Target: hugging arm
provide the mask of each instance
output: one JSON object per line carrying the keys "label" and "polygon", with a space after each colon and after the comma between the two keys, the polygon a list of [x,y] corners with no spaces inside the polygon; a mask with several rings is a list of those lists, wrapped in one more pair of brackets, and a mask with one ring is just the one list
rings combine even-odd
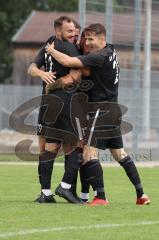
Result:
{"label": "hugging arm", "polygon": [[83,63],[76,57],[70,57],[70,56],[65,54],[61,52],[60,52],[54,48],[54,43],[51,44],[46,46],[46,51],[50,54],[61,64],[66,67],[77,67],[79,68],[84,67]]}

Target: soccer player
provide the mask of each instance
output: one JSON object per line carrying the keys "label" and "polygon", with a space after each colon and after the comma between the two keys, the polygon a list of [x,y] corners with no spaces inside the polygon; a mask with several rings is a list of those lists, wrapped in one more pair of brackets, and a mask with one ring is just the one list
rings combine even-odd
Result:
{"label": "soccer player", "polygon": [[75,35],[74,42],[75,44],[79,44],[79,37],[81,29],[81,27],[77,21],[73,20],[73,22],[75,26]]}
{"label": "soccer player", "polygon": [[[76,57],[71,57],[64,54],[58,51],[54,47],[54,43],[48,46],[47,50],[55,59],[66,67],[91,67],[91,78],[93,82],[93,86],[91,90],[91,94],[90,99],[91,102],[101,102],[105,101],[117,103],[118,97],[119,68],[119,66],[115,50],[112,44],[106,44],[106,31],[103,25],[96,23],[98,24],[91,24],[86,30],[85,36],[86,40],[86,45],[89,46],[90,54]],[[106,139],[98,139],[96,147],[90,146],[85,145],[83,154],[85,162],[83,166],[87,175],[88,175],[88,179],[92,179],[91,185],[97,190],[97,197],[92,201],[91,205],[107,205],[108,203],[105,198],[104,189],[104,184],[102,178],[103,173],[98,158],[98,153],[97,148],[102,149],[108,148],[115,159],[124,169],[128,177],[134,186],[136,191],[137,197],[136,204],[143,205],[149,204],[150,200],[144,192],[137,169],[134,162],[128,154],[124,151],[122,136]]]}
{"label": "soccer player", "polygon": [[[45,50],[45,46],[55,40],[55,45],[59,50],[72,56],[77,56],[79,53],[77,49],[74,44],[75,31],[75,27],[73,21],[69,18],[65,16],[62,16],[54,22],[56,36],[52,36],[42,48],[34,61],[29,68],[28,72],[31,76],[36,77],[40,77],[43,81],[43,94],[42,99],[41,106],[44,105],[45,99],[45,91],[46,87],[55,82],[55,79],[63,79],[65,85],[73,81],[72,77],[68,79],[68,74],[70,70],[70,68],[63,67],[48,54],[47,54]],[[46,140],[44,128],[47,126],[43,119],[45,111],[45,109],[41,107],[39,113],[39,117],[38,121],[39,125],[38,127],[39,143],[40,152],[39,157],[39,167],[38,165],[39,179],[42,190],[41,195],[36,200],[41,203],[46,202],[56,202],[51,191],[51,177],[53,168],[53,164],[55,156],[56,156],[61,145],[61,141],[54,139],[48,139],[47,148],[46,145]],[[55,95],[60,97],[65,101],[68,97],[68,103],[72,94],[64,93],[60,89],[54,91]],[[69,158],[69,154],[73,147],[69,144],[65,144],[63,147],[65,154],[65,162]],[[80,74],[76,72],[72,73],[71,71],[71,76],[79,78]],[[40,68],[44,65],[44,71]],[[59,125],[64,123],[59,121]],[[77,201],[77,198],[74,198],[74,201]],[[61,78],[66,75],[66,78]]]}

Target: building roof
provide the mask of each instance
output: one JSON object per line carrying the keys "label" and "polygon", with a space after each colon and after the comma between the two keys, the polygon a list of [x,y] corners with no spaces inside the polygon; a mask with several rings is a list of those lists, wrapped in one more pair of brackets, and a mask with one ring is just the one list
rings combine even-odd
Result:
{"label": "building roof", "polygon": [[[78,13],[62,12],[51,12],[37,11],[33,11],[29,16],[25,22],[20,28],[14,36],[13,35],[12,41],[15,46],[22,45],[26,46],[29,45],[33,45],[38,46],[44,43],[50,36],[54,34],[53,22],[57,18],[62,15],[66,15],[77,20],[78,20]],[[124,13],[120,14],[114,13],[113,16],[113,29],[112,42],[117,45],[124,45],[129,46],[133,45],[134,39],[135,33],[134,35],[135,28],[134,13]],[[158,19],[158,10],[152,14],[152,45],[158,45],[159,41],[158,21],[155,20]],[[88,12],[86,16],[86,25],[91,24],[89,23],[97,22],[105,24],[105,14],[97,12]],[[144,15],[142,15],[142,26],[141,43],[144,43],[144,32],[145,28]]]}

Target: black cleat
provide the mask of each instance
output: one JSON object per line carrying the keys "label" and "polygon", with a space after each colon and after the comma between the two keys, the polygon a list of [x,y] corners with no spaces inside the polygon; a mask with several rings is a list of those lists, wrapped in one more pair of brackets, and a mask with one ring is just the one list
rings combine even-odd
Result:
{"label": "black cleat", "polygon": [[76,197],[80,202],[81,200],[81,199],[78,195],[76,191],[76,187],[72,186],[71,191],[74,197]]}
{"label": "black cleat", "polygon": [[76,194],[78,193],[73,194],[75,193],[72,194],[82,203],[83,202],[81,198]]}
{"label": "black cleat", "polygon": [[59,185],[56,189],[55,192],[56,196],[57,194],[60,198],[61,197],[68,201],[69,203],[82,204],[82,200],[81,202],[80,198],[78,198],[75,196],[73,194],[71,189],[66,189],[62,188],[60,184]]}
{"label": "black cleat", "polygon": [[56,203],[56,201],[53,196],[53,194],[48,196],[47,196],[43,193],[40,194],[42,195],[39,195],[37,199],[36,198],[34,202],[43,203]]}

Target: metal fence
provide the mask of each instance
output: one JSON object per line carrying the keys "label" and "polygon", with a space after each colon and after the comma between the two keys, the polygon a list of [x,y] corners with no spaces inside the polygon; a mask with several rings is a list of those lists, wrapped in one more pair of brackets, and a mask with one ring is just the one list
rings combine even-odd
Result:
{"label": "metal fence", "polygon": [[[151,88],[150,113],[150,135],[148,139],[145,135],[144,116],[144,89],[141,87],[135,89],[131,87],[131,79],[133,78],[134,74],[133,70],[121,69],[121,74],[119,88],[119,102],[128,108],[127,113],[123,116],[123,120],[130,122],[133,126],[133,131],[125,135],[124,134],[124,139],[125,147],[130,149],[133,154],[147,154],[152,151],[157,159],[156,155],[159,151],[159,93],[158,95],[159,89],[158,87]],[[41,95],[41,86],[34,86],[4,85],[0,85],[0,100],[1,104],[0,115],[0,132],[4,132],[6,129],[11,130],[9,123],[9,118],[11,113],[18,107],[22,104],[34,97]],[[35,125],[37,124],[38,108],[29,115],[25,121],[30,124]],[[156,77],[159,72],[152,72],[151,77],[152,81],[155,85]]]}
{"label": "metal fence", "polygon": [[157,153],[159,145],[159,116],[158,107],[159,99],[158,95],[159,89],[159,32],[158,23],[159,25],[159,19],[157,16],[159,13],[159,1],[155,0],[101,0],[97,1],[91,0],[79,0],[79,20],[82,26],[84,26],[92,23],[92,19],[105,25],[107,32],[107,42],[113,43],[121,53],[125,51],[128,56],[126,60],[128,69],[122,69],[121,73],[119,102],[122,103],[128,107],[128,111],[125,118],[132,123],[134,127],[133,131],[125,136],[125,145],[131,148],[132,152],[135,153],[146,151]]}
{"label": "metal fence", "polygon": [[[116,45],[119,50],[125,54],[131,57],[131,59],[127,58],[129,62],[128,67],[121,69],[119,92],[119,102],[128,108],[128,112],[124,115],[123,119],[133,124],[133,131],[124,136],[125,147],[130,149],[133,154],[142,154],[140,155],[148,154],[150,159],[154,153],[153,159],[157,159],[157,155],[159,151],[159,76],[159,27],[158,29],[159,20],[158,16],[159,12],[159,1],[143,0],[100,0],[96,1],[92,0],[79,0],[79,21],[82,27],[84,27],[86,22],[87,24],[92,23],[92,19],[105,25],[107,29],[107,41]],[[0,100],[1,104],[0,117],[0,131],[10,128],[8,120],[11,113],[17,107],[31,98],[41,94],[41,86],[22,86],[4,85],[0,87]],[[37,122],[37,110],[28,116],[27,120],[34,124]]]}

